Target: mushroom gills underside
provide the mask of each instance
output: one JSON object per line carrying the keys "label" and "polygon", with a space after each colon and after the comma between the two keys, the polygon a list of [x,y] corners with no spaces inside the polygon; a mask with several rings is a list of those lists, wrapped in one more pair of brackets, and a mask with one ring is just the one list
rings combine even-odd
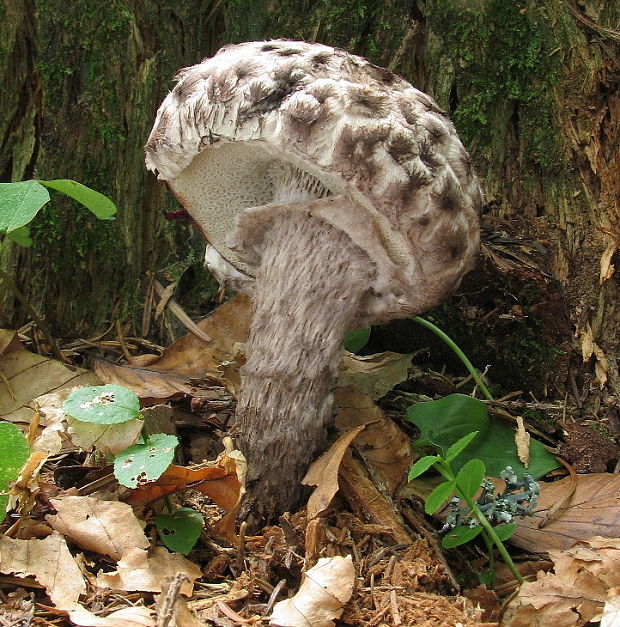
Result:
{"label": "mushroom gills underside", "polygon": [[330,195],[334,192],[315,176],[299,167],[276,156],[259,142],[228,143],[205,149],[195,157],[188,167],[183,170],[176,179],[169,182],[171,188],[178,199],[191,216],[204,236],[224,260],[249,277],[255,276],[255,268],[243,261],[228,245],[227,238],[234,228],[237,216],[249,209],[292,201],[309,201]]}

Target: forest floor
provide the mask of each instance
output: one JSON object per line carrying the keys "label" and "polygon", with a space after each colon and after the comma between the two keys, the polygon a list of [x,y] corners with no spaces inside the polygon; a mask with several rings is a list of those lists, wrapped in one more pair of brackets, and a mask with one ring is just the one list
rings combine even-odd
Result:
{"label": "forest floor", "polygon": [[[45,341],[30,328],[0,334],[0,416],[26,433],[31,452],[10,492],[10,512],[0,529],[0,625],[169,626],[217,625],[352,626],[544,625],[620,624],[620,474],[616,465],[617,445],[574,420],[574,409],[566,402],[540,402],[519,392],[487,404],[491,418],[515,428],[524,416],[528,431],[564,462],[540,480],[541,493],[533,515],[517,520],[517,530],[506,544],[524,582],[521,587],[506,564],[489,558],[485,544],[479,540],[450,549],[442,548],[440,531],[447,512],[426,516],[423,504],[441,478],[431,474],[406,483],[414,458],[410,444],[420,433],[404,417],[409,405],[472,388],[470,381],[416,366],[415,356],[386,353],[361,357],[346,353],[334,396],[335,422],[330,449],[309,470],[306,505],[255,533],[235,520],[244,489],[244,458],[234,447],[234,409],[250,313],[249,300],[237,296],[165,350],[142,338],[126,337],[117,325],[114,340],[106,336],[61,347],[67,364],[46,356]],[[144,424],[150,433],[175,434],[180,440],[174,463],[154,481],[144,481],[133,490],[118,483],[109,459],[138,436],[106,427],[94,434],[81,432],[61,408],[75,387],[117,383],[134,391],[141,400]],[[170,550],[170,539],[157,532],[157,516],[177,506],[194,508],[205,521],[186,555]],[[88,354],[108,357],[95,360],[92,371],[75,367]],[[487,571],[494,585],[480,585],[479,576]]]}

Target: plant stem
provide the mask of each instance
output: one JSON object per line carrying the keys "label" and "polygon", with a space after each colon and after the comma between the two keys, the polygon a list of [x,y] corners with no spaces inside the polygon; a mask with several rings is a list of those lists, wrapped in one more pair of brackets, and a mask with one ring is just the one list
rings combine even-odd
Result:
{"label": "plant stem", "polygon": [[471,362],[457,344],[443,331],[438,327],[429,321],[421,317],[417,316],[412,319],[430,330],[443,340],[457,356],[461,360],[484,395],[489,401],[494,401],[494,399],[487,387],[482,380],[479,374]]}
{"label": "plant stem", "polygon": [[[486,534],[484,539],[488,546],[489,539],[496,546],[502,558],[519,584],[520,586],[525,582],[516,567],[504,545],[497,535],[494,529],[472,498],[463,493],[456,483],[455,490],[457,496],[465,501],[470,511],[476,518],[483,528],[483,535]],[[434,466],[442,475],[450,480],[455,481],[456,478],[449,462],[440,457]],[[493,565],[493,560],[492,549],[489,552],[489,563]]]}
{"label": "plant stem", "polygon": [[[493,527],[484,515],[479,509],[477,505],[471,498],[465,497],[465,500],[470,510],[480,523],[483,528],[497,548],[504,561],[519,584],[521,585],[525,582],[516,567],[504,545],[497,535]],[[492,551],[489,555],[490,563],[492,559]]]}

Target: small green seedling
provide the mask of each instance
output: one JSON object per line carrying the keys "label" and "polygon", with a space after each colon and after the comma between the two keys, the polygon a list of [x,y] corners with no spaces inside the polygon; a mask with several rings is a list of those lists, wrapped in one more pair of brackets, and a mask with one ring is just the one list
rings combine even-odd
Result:
{"label": "small green seedling", "polygon": [[25,437],[22,433],[14,424],[7,422],[0,422],[0,448],[3,452],[0,456],[0,524],[4,521],[9,500],[8,491],[10,482],[14,481],[18,477],[22,467],[28,459],[30,454],[30,448]]}
{"label": "small green seedling", "polygon": [[155,521],[158,532],[165,546],[171,550],[186,555],[191,551],[200,536],[204,522],[204,517],[194,509],[185,507],[180,507],[170,513],[157,515]]}
{"label": "small green seedling", "polygon": [[[412,481],[433,467],[446,479],[435,488],[427,498],[425,504],[425,510],[430,516],[438,511],[454,494],[457,498],[450,502],[450,511],[442,531],[447,532],[442,541],[443,548],[452,548],[468,542],[481,535],[486,545],[489,557],[489,570],[481,576],[481,583],[493,583],[494,545],[520,584],[523,580],[503,544],[517,529],[513,517],[531,515],[539,493],[539,486],[530,475],[525,475],[524,480],[519,482],[511,467],[506,468],[501,474],[507,486],[500,496],[495,496],[495,485],[485,478],[485,463],[479,459],[470,459],[458,471],[454,470],[452,463],[477,436],[479,432],[473,432],[463,436],[443,453],[422,457],[412,466],[408,478]],[[466,507],[459,507],[459,500],[465,501]],[[481,494],[474,500],[476,493],[481,489]]]}
{"label": "small green seedling", "polygon": [[[64,402],[63,409],[70,417],[79,422],[109,426],[112,429],[132,420],[141,419],[140,402],[134,392],[122,386],[110,384],[108,385],[84,387],[72,392]],[[115,456],[114,463],[114,475],[121,485],[134,489],[155,481],[166,471],[173,461],[175,450],[179,443],[177,436],[160,433],[148,435],[143,427],[141,439]],[[204,518],[192,508],[181,508],[169,514],[163,514],[157,518],[156,524],[163,542],[170,549],[186,554],[191,550],[200,535]]]}

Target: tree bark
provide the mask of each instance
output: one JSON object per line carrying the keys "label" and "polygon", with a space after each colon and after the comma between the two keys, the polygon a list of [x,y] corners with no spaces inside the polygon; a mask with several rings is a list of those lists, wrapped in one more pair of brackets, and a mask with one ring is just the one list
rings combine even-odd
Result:
{"label": "tree bark", "polygon": [[[12,49],[6,75],[7,97],[0,92],[0,141],[4,141],[0,165],[3,180],[18,180],[35,175],[39,178],[73,178],[111,197],[120,208],[115,222],[101,222],[74,203],[55,193],[32,225],[34,246],[26,251],[10,247],[12,264],[6,258],[2,266],[14,269],[17,284],[58,335],[70,338],[100,334],[117,318],[125,320],[138,316],[141,303],[140,282],[144,272],[188,256],[187,235],[160,219],[161,209],[178,207],[144,165],[143,148],[157,109],[178,69],[214,52],[219,46],[222,24],[217,1],[187,0],[175,3],[132,0],[102,4],[81,0],[69,3],[52,0],[0,0],[0,8],[10,19],[0,21],[0,50]],[[22,311],[4,302],[5,315],[15,327],[26,320]],[[3,126],[5,119],[10,120],[8,151]]]}
{"label": "tree bark", "polygon": [[[99,9],[85,0],[64,4],[56,0],[0,0],[0,54],[3,88],[0,92],[0,172],[4,180],[31,176],[72,177],[111,195],[122,207],[115,225],[100,224],[56,197],[35,226],[35,248],[17,260],[12,248],[5,246],[0,263],[17,272],[17,282],[60,334],[69,337],[102,331],[113,316],[126,318],[139,307],[138,283],[142,270],[156,266],[176,246],[175,231],[162,228],[156,212],[170,200],[142,166],[142,144],[174,70],[200,59],[228,41],[285,37],[313,40],[346,48],[391,68],[434,97],[451,114],[487,188],[486,245],[479,270],[466,280],[459,296],[430,315],[460,340],[477,364],[492,364],[489,377],[506,390],[531,389],[536,395],[579,395],[581,405],[601,386],[620,394],[619,359],[620,290],[618,274],[620,171],[620,97],[618,93],[620,7],[615,2],[585,1],[411,0],[371,3],[364,1],[259,0],[160,2],[116,1]],[[374,338],[401,351],[432,341],[415,327],[398,324]],[[5,298],[1,304],[14,325],[24,320]],[[436,347],[438,365],[449,358]]]}

